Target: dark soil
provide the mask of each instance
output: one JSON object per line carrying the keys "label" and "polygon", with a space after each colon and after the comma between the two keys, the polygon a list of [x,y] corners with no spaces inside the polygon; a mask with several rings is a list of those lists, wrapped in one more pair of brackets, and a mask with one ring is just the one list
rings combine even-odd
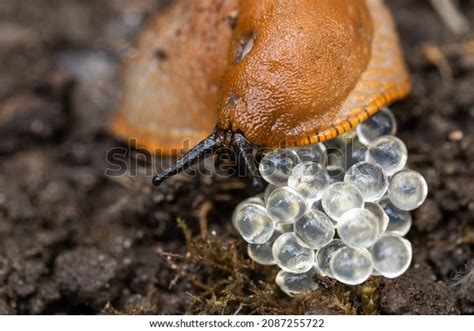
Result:
{"label": "dark soil", "polygon": [[[410,155],[409,166],[421,172],[428,180],[430,193],[426,204],[414,213],[414,225],[408,236],[414,246],[414,262],[406,274],[394,280],[372,279],[362,286],[351,287],[330,283],[306,297],[288,298],[273,284],[276,268],[257,266],[247,258],[245,248],[230,225],[231,212],[237,203],[254,192],[244,180],[215,177],[175,177],[158,189],[152,187],[150,174],[145,176],[146,163],[136,161],[137,176],[106,177],[107,151],[116,146],[125,146],[106,133],[106,120],[113,110],[118,92],[118,70],[121,59],[146,17],[170,1],[126,0],[103,1],[89,0],[51,0],[31,1],[1,0],[0,8],[0,314],[43,314],[148,313],[169,314],[196,313],[226,314],[241,313],[319,314],[348,313],[417,314],[474,314],[474,180],[474,50],[459,46],[467,39],[456,39],[441,22],[427,1],[392,0],[388,2],[393,9],[414,80],[414,90],[409,99],[392,106],[399,121],[399,136],[407,143]],[[461,1],[462,11],[470,21],[474,22],[474,1]],[[131,161],[140,155],[130,151]]]}

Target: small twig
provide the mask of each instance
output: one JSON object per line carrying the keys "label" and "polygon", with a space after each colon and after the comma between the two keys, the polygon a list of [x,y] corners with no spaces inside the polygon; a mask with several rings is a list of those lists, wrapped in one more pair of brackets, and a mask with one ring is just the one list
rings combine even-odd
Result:
{"label": "small twig", "polygon": [[456,4],[454,0],[430,0],[432,5],[444,23],[456,36],[460,36],[465,34],[469,32],[470,30],[469,22],[460,11]]}
{"label": "small twig", "polygon": [[436,66],[441,75],[443,79],[447,84],[451,85],[453,81],[453,73],[450,65],[446,57],[442,51],[439,47],[431,43],[426,43],[422,46],[423,48],[423,52],[426,59],[432,64]]}
{"label": "small twig", "polygon": [[241,190],[245,188],[246,188],[247,184],[241,181],[234,181],[232,182],[225,182],[221,184],[221,189],[225,191],[232,190]]}
{"label": "small twig", "polygon": [[243,303],[240,303],[239,306],[236,311],[235,311],[233,315],[238,315],[242,309],[244,305]]}
{"label": "small twig", "polygon": [[208,214],[212,207],[212,203],[209,201],[205,201],[199,210],[199,220],[200,234],[202,239],[205,239],[207,235],[208,229],[208,222],[207,218]]}
{"label": "small twig", "polygon": [[191,243],[192,239],[192,233],[190,229],[188,227],[184,219],[178,218],[177,221],[178,228],[180,228],[183,233],[184,236],[187,244],[189,245]]}

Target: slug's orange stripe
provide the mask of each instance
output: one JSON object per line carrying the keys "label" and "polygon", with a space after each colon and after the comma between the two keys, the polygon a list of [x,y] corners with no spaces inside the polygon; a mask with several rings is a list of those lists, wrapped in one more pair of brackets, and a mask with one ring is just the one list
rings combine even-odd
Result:
{"label": "slug's orange stripe", "polygon": [[296,139],[290,140],[282,143],[281,147],[307,145],[309,140],[313,144],[319,142],[324,142],[349,131],[356,126],[380,110],[380,108],[404,97],[411,91],[411,83],[407,82],[400,86],[392,86],[390,89],[374,98],[365,108],[353,111],[354,113],[331,127],[318,131],[313,134]]}

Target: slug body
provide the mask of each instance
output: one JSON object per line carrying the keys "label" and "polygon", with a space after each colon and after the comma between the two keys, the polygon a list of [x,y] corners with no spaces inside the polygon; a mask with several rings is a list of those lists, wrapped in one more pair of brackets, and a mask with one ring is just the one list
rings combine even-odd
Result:
{"label": "slug body", "polygon": [[[193,138],[192,132],[198,132],[198,136],[209,130],[212,119],[216,118],[215,128],[211,135],[199,143],[180,159],[154,178],[155,185],[186,168],[219,147],[238,148],[254,174],[253,159],[243,150],[253,146],[278,147],[303,145],[328,140],[348,131],[387,104],[405,96],[411,89],[410,77],[402,56],[393,20],[383,0],[259,0],[219,1],[230,12],[237,9],[238,17],[234,28],[220,28],[223,32],[209,44],[201,37],[204,44],[192,43],[190,49],[182,45],[177,48],[190,55],[176,54],[189,60],[170,72],[168,79],[155,84],[155,94],[166,100],[184,98],[183,106],[190,108],[157,107],[156,112],[163,112],[164,124],[150,121],[149,125],[172,127],[181,139],[175,135],[172,140],[157,134],[157,145],[166,144],[167,148],[178,141]],[[213,67],[199,76],[185,74],[208,64]],[[126,108],[125,117],[134,117],[126,113],[136,112],[132,106]],[[198,45],[206,50],[194,57]],[[197,120],[197,111],[204,119],[206,126]],[[165,84],[169,81],[176,83],[171,90]],[[203,30],[216,28],[208,24]],[[165,32],[169,30],[168,26],[160,26]],[[190,0],[180,0],[189,6]],[[189,28],[189,34],[193,34],[195,29]],[[171,38],[169,43],[179,43]],[[196,102],[200,107],[192,107]],[[189,94],[187,84],[191,85]],[[184,75],[184,79],[175,79]]]}
{"label": "slug body", "polygon": [[[232,38],[228,61],[229,65],[223,76],[218,97],[218,127],[236,132],[243,132],[246,138],[254,144],[273,147],[314,143],[330,139],[350,129],[386,104],[407,94],[410,89],[409,75],[403,61],[392,19],[382,0],[301,0],[288,2],[284,0],[264,0],[260,1],[242,0],[240,4],[241,14]],[[248,42],[253,45],[243,58],[239,57]]]}

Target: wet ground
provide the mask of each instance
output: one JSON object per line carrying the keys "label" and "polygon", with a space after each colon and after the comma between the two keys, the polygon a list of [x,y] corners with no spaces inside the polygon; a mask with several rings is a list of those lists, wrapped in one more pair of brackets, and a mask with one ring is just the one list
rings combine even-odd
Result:
{"label": "wet ground", "polygon": [[[414,215],[414,225],[408,236],[414,246],[414,262],[406,274],[394,280],[373,279],[361,286],[351,287],[330,283],[308,296],[288,298],[273,284],[276,268],[256,266],[247,258],[245,248],[230,225],[231,211],[240,200],[254,193],[243,180],[213,177],[190,178],[178,176],[157,189],[152,186],[142,161],[133,162],[138,176],[106,177],[107,151],[123,144],[108,134],[105,125],[116,104],[120,62],[147,16],[166,5],[167,1],[127,0],[96,1],[52,0],[30,1],[2,0],[0,6],[0,314],[127,313],[179,314],[184,313],[286,313],[319,314],[330,313],[437,314],[474,314],[474,48],[449,32],[426,1],[388,0],[394,12],[414,81],[414,90],[409,98],[393,106],[399,125],[399,135],[410,149],[409,167],[420,171],[427,179],[430,189],[428,200]],[[470,21],[474,21],[474,1],[461,1],[462,11]],[[136,160],[139,154],[131,150],[129,159]]]}

